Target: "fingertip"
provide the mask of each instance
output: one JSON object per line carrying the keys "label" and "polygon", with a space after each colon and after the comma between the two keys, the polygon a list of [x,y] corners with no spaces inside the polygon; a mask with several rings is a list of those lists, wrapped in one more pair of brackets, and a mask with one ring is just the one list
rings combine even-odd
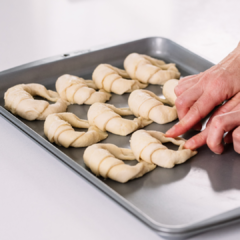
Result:
{"label": "fingertip", "polygon": [[223,144],[219,144],[219,145],[214,146],[214,149],[213,147],[209,147],[214,153],[219,155],[222,154],[222,153],[224,150]]}
{"label": "fingertip", "polygon": [[220,155],[222,154],[223,150],[224,149],[221,150],[213,151],[215,154]]}

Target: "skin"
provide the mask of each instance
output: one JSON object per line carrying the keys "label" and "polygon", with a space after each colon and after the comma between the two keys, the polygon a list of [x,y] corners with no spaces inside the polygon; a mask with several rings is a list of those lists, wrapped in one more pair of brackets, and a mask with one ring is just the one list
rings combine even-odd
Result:
{"label": "skin", "polygon": [[166,136],[169,137],[177,137],[192,128],[199,130],[202,128],[200,120],[205,117],[217,106],[221,104],[226,100],[228,101],[216,110],[208,122],[206,129],[193,137],[186,142],[185,147],[191,149],[195,149],[205,144],[207,144],[212,151],[218,154],[223,153],[223,146],[222,139],[224,133],[228,132],[224,139],[225,143],[233,142],[235,151],[240,153],[240,126],[240,100],[240,44],[238,44],[237,48],[218,64],[204,72],[199,74],[186,77],[179,80],[179,85],[174,89],[178,99],[175,102],[180,122],[167,131]]}

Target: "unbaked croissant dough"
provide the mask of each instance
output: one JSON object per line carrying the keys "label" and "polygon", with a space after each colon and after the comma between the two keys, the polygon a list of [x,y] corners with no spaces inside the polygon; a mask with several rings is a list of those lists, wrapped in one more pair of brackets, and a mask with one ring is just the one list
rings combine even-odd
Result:
{"label": "unbaked croissant dough", "polygon": [[[74,147],[85,147],[93,144],[107,138],[108,134],[100,130],[94,126],[90,126],[87,120],[82,120],[72,113],[59,113],[57,114],[52,114],[47,117],[44,126],[44,132],[50,142],[54,142],[59,145],[67,148],[71,146]],[[73,129],[72,126],[76,128],[88,128],[88,132],[78,132]]]}
{"label": "unbaked croissant dough", "polygon": [[[145,161],[149,163],[153,163],[159,166],[166,168],[171,168],[175,166],[175,164],[179,164],[183,163],[187,160],[198,153],[189,149],[184,149],[183,147],[186,141],[181,138],[171,138],[165,137],[163,133],[156,131],[152,131],[138,130],[132,134],[130,141],[131,148],[133,151],[134,155],[138,161]],[[167,142],[171,142],[176,145],[179,145],[179,149],[176,151],[167,148],[167,147],[161,144]]]}
{"label": "unbaked croissant dough", "polygon": [[143,84],[136,80],[124,79],[126,78],[130,78],[127,72],[126,71],[112,66],[108,64],[101,64],[97,66],[97,67],[94,71],[92,77],[93,80],[99,89],[103,89],[108,92],[112,92],[121,95],[124,93],[128,92],[132,92],[133,90],[147,87],[147,84]]}
{"label": "unbaked croissant dough", "polygon": [[115,145],[111,144],[94,144],[86,149],[84,153],[83,158],[85,163],[91,170],[94,174],[99,175],[105,178],[111,178],[111,179],[119,182],[124,183],[132,179],[141,177],[146,173],[153,170],[156,166],[156,165],[142,161],[143,162],[138,163],[134,166],[127,165],[121,160],[136,160],[131,149],[120,148]]}
{"label": "unbaked croissant dough", "polygon": [[171,105],[175,105],[175,100],[176,102],[177,97],[174,91],[174,88],[178,85],[179,81],[180,80],[174,79],[172,79],[168,81],[163,85],[163,91],[162,89],[163,94],[167,100],[168,100]]}
{"label": "unbaked croissant dough", "polygon": [[149,57],[149,56],[141,54],[133,53],[129,55],[128,55],[124,61],[124,67],[125,69],[132,79],[134,79],[138,80],[143,83],[155,84],[159,84],[162,85],[167,81],[174,78],[179,78],[180,74],[178,70],[175,65],[174,63],[166,64],[164,61]]}
{"label": "unbaked croissant dough", "polygon": [[103,90],[96,91],[94,90],[98,88],[92,80],[85,80],[82,78],[77,77],[72,75],[65,74],[58,78],[56,82],[56,89],[59,94],[61,98],[67,101],[72,104],[76,103],[77,104],[81,105],[82,104],[88,104],[90,105],[96,102],[105,102],[110,99],[111,96],[112,95]]}
{"label": "unbaked croissant dough", "polygon": [[90,125],[94,125],[96,126],[103,131],[108,131],[118,135],[125,136],[136,130],[152,123],[152,122],[153,121],[142,118],[143,117],[136,118],[133,120],[125,119],[120,116],[132,115],[132,113],[129,108],[117,108],[114,106],[109,104],[99,103],[93,103],[95,104],[91,105],[88,111],[88,118]]}
{"label": "unbaked croissant dough", "polygon": [[[10,88],[5,92],[4,96],[5,104],[5,108],[12,112],[13,114],[18,115],[23,118],[29,120],[44,120],[49,114],[61,112],[65,112],[67,108],[67,103],[59,97],[58,93],[46,89],[43,85],[39,84],[20,84]],[[44,100],[37,100],[32,97],[35,96],[39,96],[56,103],[50,104]]]}
{"label": "unbaked croissant dough", "polygon": [[177,114],[176,107],[172,107],[164,105],[161,101],[165,101],[154,94],[154,93],[147,90],[134,90],[130,95],[128,100],[128,104],[131,110],[137,118],[138,117],[140,116],[146,119],[151,120],[157,123],[162,124],[170,122],[176,119],[177,119]]}

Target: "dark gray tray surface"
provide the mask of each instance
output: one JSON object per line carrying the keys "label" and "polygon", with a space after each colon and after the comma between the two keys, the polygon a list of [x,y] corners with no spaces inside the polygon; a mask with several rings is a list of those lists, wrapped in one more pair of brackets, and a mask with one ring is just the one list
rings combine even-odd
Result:
{"label": "dark gray tray surface", "polygon": [[[227,221],[240,215],[238,211],[225,213],[236,208],[240,207],[240,162],[239,155],[234,152],[232,145],[228,145],[222,155],[215,155],[205,146],[199,149],[199,154],[183,164],[170,169],[157,168],[152,172],[139,179],[131,181],[125,184],[121,184],[108,179],[98,178],[94,183],[109,194],[153,228],[161,232],[165,236],[179,237],[191,231],[203,231],[206,227],[221,221]],[[76,54],[65,59],[61,57],[34,63],[0,73],[0,90],[2,90],[0,103],[3,107],[3,92],[9,87],[18,83],[39,82],[54,90],[54,85],[58,76],[65,73],[75,74],[90,80],[92,71],[99,63],[109,63],[122,68],[122,63],[127,54],[134,52],[142,53],[162,59],[168,62],[176,62],[183,76],[196,73],[211,67],[211,63],[168,40],[161,38],[149,38],[85,54]],[[86,177],[94,175],[84,175],[82,169],[86,169],[82,157],[85,148],[72,148],[66,149],[53,144],[56,148],[69,157],[65,161]],[[120,147],[129,147],[130,136],[124,137],[114,135],[109,132],[109,137],[102,142],[115,144]],[[46,139],[43,130],[44,121],[29,121],[19,118],[21,122],[25,124],[42,137]],[[87,119],[88,106],[71,105],[67,109],[83,119]],[[120,96],[113,94],[112,98],[108,103],[113,104],[117,107],[126,107],[129,94]],[[163,125],[152,124],[144,129],[165,132],[177,121]],[[151,84],[147,89],[161,96],[162,88]],[[191,131],[182,137],[188,138],[197,132]],[[72,164],[70,158],[78,164]],[[104,185],[99,186],[99,179]],[[174,148],[171,144],[167,144],[170,148]],[[60,155],[58,150],[55,154]]]}

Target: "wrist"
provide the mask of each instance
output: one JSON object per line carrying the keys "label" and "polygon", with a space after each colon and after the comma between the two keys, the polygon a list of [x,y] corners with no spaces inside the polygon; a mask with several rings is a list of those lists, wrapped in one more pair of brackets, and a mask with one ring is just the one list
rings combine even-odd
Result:
{"label": "wrist", "polygon": [[233,74],[236,75],[236,74],[240,76],[240,42],[237,47],[225,58],[217,65],[223,70],[226,70],[229,74]]}

